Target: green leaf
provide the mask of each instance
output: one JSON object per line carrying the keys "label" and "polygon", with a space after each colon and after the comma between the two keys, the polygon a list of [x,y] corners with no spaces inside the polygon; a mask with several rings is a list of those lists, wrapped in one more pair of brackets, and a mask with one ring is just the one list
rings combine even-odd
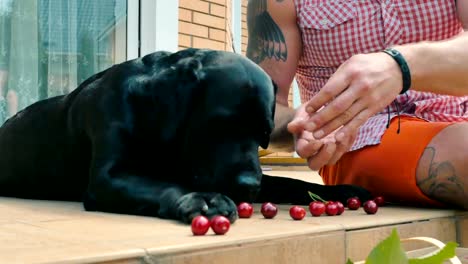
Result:
{"label": "green leaf", "polygon": [[394,228],[391,235],[384,240],[379,243],[371,252],[367,258],[365,264],[408,264],[408,259],[406,254],[402,248],[400,243],[400,239],[397,232],[395,228]]}
{"label": "green leaf", "polygon": [[423,258],[410,259],[408,264],[442,264],[444,261],[449,259],[455,256],[455,250],[458,245],[457,243],[453,242],[448,242],[443,248],[439,250],[436,254]]}
{"label": "green leaf", "polygon": [[317,200],[321,201],[325,203],[326,201],[320,197],[320,196],[309,191],[308,192],[309,195],[313,201],[317,201]]}
{"label": "green leaf", "polygon": [[317,201],[318,200],[315,194],[309,191],[308,192],[309,195],[313,201]]}
{"label": "green leaf", "polygon": [[354,262],[353,262],[348,258],[347,262],[345,263],[348,264],[354,264]]}

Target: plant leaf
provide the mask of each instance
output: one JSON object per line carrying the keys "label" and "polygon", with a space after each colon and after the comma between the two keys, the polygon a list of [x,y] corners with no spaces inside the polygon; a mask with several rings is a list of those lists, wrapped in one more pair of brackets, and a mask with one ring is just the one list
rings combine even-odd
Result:
{"label": "plant leaf", "polygon": [[439,250],[433,255],[423,258],[410,259],[408,264],[442,264],[444,261],[449,259],[455,256],[455,250],[458,245],[457,243],[453,242],[448,242],[443,248]]}
{"label": "plant leaf", "polygon": [[401,246],[400,239],[397,232],[395,228],[392,231],[391,235],[384,240],[379,243],[370,253],[367,258],[365,264],[408,264],[408,259],[404,251]]}
{"label": "plant leaf", "polygon": [[320,197],[320,196],[309,191],[308,192],[309,195],[313,201],[317,201],[317,200],[321,201],[325,203],[326,201]]}
{"label": "plant leaf", "polygon": [[345,263],[348,264],[355,264],[348,258],[347,262]]}
{"label": "plant leaf", "polygon": [[315,198],[313,193],[309,191],[308,192],[309,195],[313,201],[316,201],[316,198]]}

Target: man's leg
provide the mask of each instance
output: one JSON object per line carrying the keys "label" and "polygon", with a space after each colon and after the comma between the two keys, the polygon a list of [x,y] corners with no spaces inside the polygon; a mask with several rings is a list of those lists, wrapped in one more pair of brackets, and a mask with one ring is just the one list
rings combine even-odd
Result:
{"label": "man's leg", "polygon": [[[384,133],[380,144],[363,148],[359,150],[346,153],[336,165],[323,167],[320,172],[325,184],[333,185],[338,184],[354,184],[366,188],[374,195],[383,195],[388,201],[399,204],[407,205],[437,207],[444,207],[453,205],[428,195],[418,186],[416,177],[419,164],[431,163],[425,158],[423,163],[421,158],[431,143],[441,132],[455,124],[445,122],[430,123],[417,118],[402,116],[400,133],[397,133],[398,127],[398,118],[392,119],[390,126]],[[442,151],[441,147],[437,146],[438,150],[435,162],[439,162],[438,158]],[[461,141],[452,143],[461,147]],[[460,147],[459,151],[468,148]]]}
{"label": "man's leg", "polygon": [[468,123],[464,122],[451,125],[445,128],[434,137],[425,149],[420,159],[416,173],[417,184],[424,194],[431,198],[445,203],[452,204],[468,209]]}

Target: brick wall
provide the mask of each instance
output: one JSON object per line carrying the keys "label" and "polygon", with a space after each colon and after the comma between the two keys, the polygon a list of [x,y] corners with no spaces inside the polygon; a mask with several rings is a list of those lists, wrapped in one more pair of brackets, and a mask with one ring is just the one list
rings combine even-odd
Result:
{"label": "brick wall", "polygon": [[242,9],[241,7],[242,13],[242,53],[245,54],[247,46],[248,37],[247,30],[247,20],[246,15],[247,17],[247,6],[248,0],[242,0]]}
{"label": "brick wall", "polygon": [[[231,13],[231,0],[179,0],[179,49],[191,47],[198,48],[208,48],[220,50],[232,51]],[[246,18],[247,4],[248,0],[242,0],[242,34],[241,53],[245,55],[248,39]],[[270,157],[291,157],[292,153],[274,153],[267,156]],[[292,88],[289,98],[289,104],[292,105]]]}
{"label": "brick wall", "polygon": [[208,48],[220,50],[227,50],[227,38],[228,18],[227,6],[230,5],[230,0],[179,0],[179,49],[190,47],[201,48]]}

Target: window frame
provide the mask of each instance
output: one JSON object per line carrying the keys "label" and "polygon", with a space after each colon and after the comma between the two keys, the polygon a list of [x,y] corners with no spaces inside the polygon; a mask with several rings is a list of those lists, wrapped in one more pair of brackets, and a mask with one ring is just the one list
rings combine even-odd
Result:
{"label": "window frame", "polygon": [[128,0],[127,1],[127,40],[126,38],[127,46],[127,60],[135,59],[135,58],[139,57],[139,44],[140,40],[139,19],[140,1]]}
{"label": "window frame", "polygon": [[179,4],[177,0],[140,0],[139,7],[139,27],[140,37],[139,56],[143,56],[153,52],[162,50],[167,51],[174,52],[178,50],[178,18],[179,14],[178,10]]}
{"label": "window frame", "polygon": [[242,52],[242,1],[240,0],[231,0],[231,16],[232,20],[231,24],[231,28],[233,36],[233,44],[234,52],[241,54]]}

